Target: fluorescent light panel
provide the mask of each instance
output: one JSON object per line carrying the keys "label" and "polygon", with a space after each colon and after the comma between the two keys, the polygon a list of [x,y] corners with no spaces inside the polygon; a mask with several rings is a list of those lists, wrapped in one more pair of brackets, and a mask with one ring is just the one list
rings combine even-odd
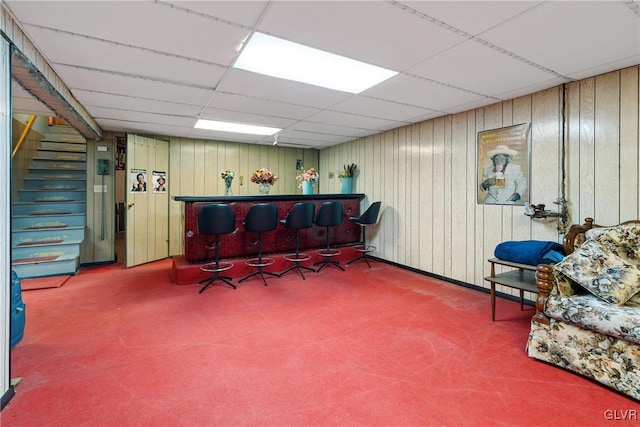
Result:
{"label": "fluorescent light panel", "polygon": [[210,120],[198,119],[194,127],[196,128],[203,129],[226,132],[259,135],[272,135],[282,130],[282,129],[263,126],[259,126],[228,122],[214,121]]}
{"label": "fluorescent light panel", "polygon": [[256,32],[241,53],[233,67],[258,73],[351,93],[359,93],[399,73],[379,67],[274,37],[261,33]]}

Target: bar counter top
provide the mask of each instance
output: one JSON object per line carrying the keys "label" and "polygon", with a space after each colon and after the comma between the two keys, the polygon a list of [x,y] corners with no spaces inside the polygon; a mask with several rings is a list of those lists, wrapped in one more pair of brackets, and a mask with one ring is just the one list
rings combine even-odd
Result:
{"label": "bar counter top", "polygon": [[[366,196],[360,192],[351,194],[273,195],[224,196],[174,196],[174,200],[185,203],[184,227],[184,258],[189,263],[200,263],[210,261],[214,252],[207,248],[213,237],[199,234],[197,224],[198,215],[202,206],[213,203],[230,204],[236,219],[236,230],[232,233],[221,236],[219,249],[221,258],[249,257],[258,253],[257,233],[245,232],[243,222],[251,206],[257,203],[271,203],[277,206],[279,220],[285,219],[293,206],[299,202],[309,202],[314,203],[316,214],[324,201],[339,201],[343,203],[344,211],[342,224],[329,229],[331,244],[336,245],[354,244],[360,241],[360,226],[348,218],[360,215],[360,201]],[[291,252],[295,247],[295,231],[279,225],[273,232],[266,232],[263,236],[263,253],[278,253]],[[315,226],[300,231],[300,249],[319,248],[325,246],[327,228]]]}
{"label": "bar counter top", "polygon": [[286,201],[319,200],[339,200],[356,198],[362,200],[366,195],[362,193],[353,193],[351,194],[321,194],[303,195],[299,194],[295,195],[258,195],[236,196],[174,196],[174,200],[185,202],[219,202],[228,203],[246,201],[262,201],[266,202],[275,201]]}

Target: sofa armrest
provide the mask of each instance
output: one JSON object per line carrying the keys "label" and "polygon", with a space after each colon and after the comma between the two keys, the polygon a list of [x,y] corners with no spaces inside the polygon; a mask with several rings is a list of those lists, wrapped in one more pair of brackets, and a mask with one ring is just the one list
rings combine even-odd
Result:
{"label": "sofa armrest", "polygon": [[536,286],[538,290],[538,296],[535,303],[536,313],[531,320],[546,325],[549,325],[549,319],[544,312],[546,301],[552,290],[554,285],[553,266],[545,264],[538,264],[536,271]]}

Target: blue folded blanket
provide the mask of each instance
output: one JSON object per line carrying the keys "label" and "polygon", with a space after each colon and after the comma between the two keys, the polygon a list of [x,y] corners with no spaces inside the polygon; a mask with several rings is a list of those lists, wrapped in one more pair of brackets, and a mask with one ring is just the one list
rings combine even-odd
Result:
{"label": "blue folded blanket", "polygon": [[495,249],[494,254],[495,257],[506,261],[532,265],[544,263],[557,262],[561,261],[564,256],[564,247],[556,242],[531,240],[524,241],[509,241],[498,244]]}

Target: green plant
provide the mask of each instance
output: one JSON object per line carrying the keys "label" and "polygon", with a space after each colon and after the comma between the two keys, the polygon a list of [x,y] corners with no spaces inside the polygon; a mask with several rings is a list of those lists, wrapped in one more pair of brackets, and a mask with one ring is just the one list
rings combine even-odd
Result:
{"label": "green plant", "polygon": [[344,165],[344,167],[343,172],[340,173],[339,178],[353,177],[356,169],[357,167],[355,163],[351,163],[350,165]]}

